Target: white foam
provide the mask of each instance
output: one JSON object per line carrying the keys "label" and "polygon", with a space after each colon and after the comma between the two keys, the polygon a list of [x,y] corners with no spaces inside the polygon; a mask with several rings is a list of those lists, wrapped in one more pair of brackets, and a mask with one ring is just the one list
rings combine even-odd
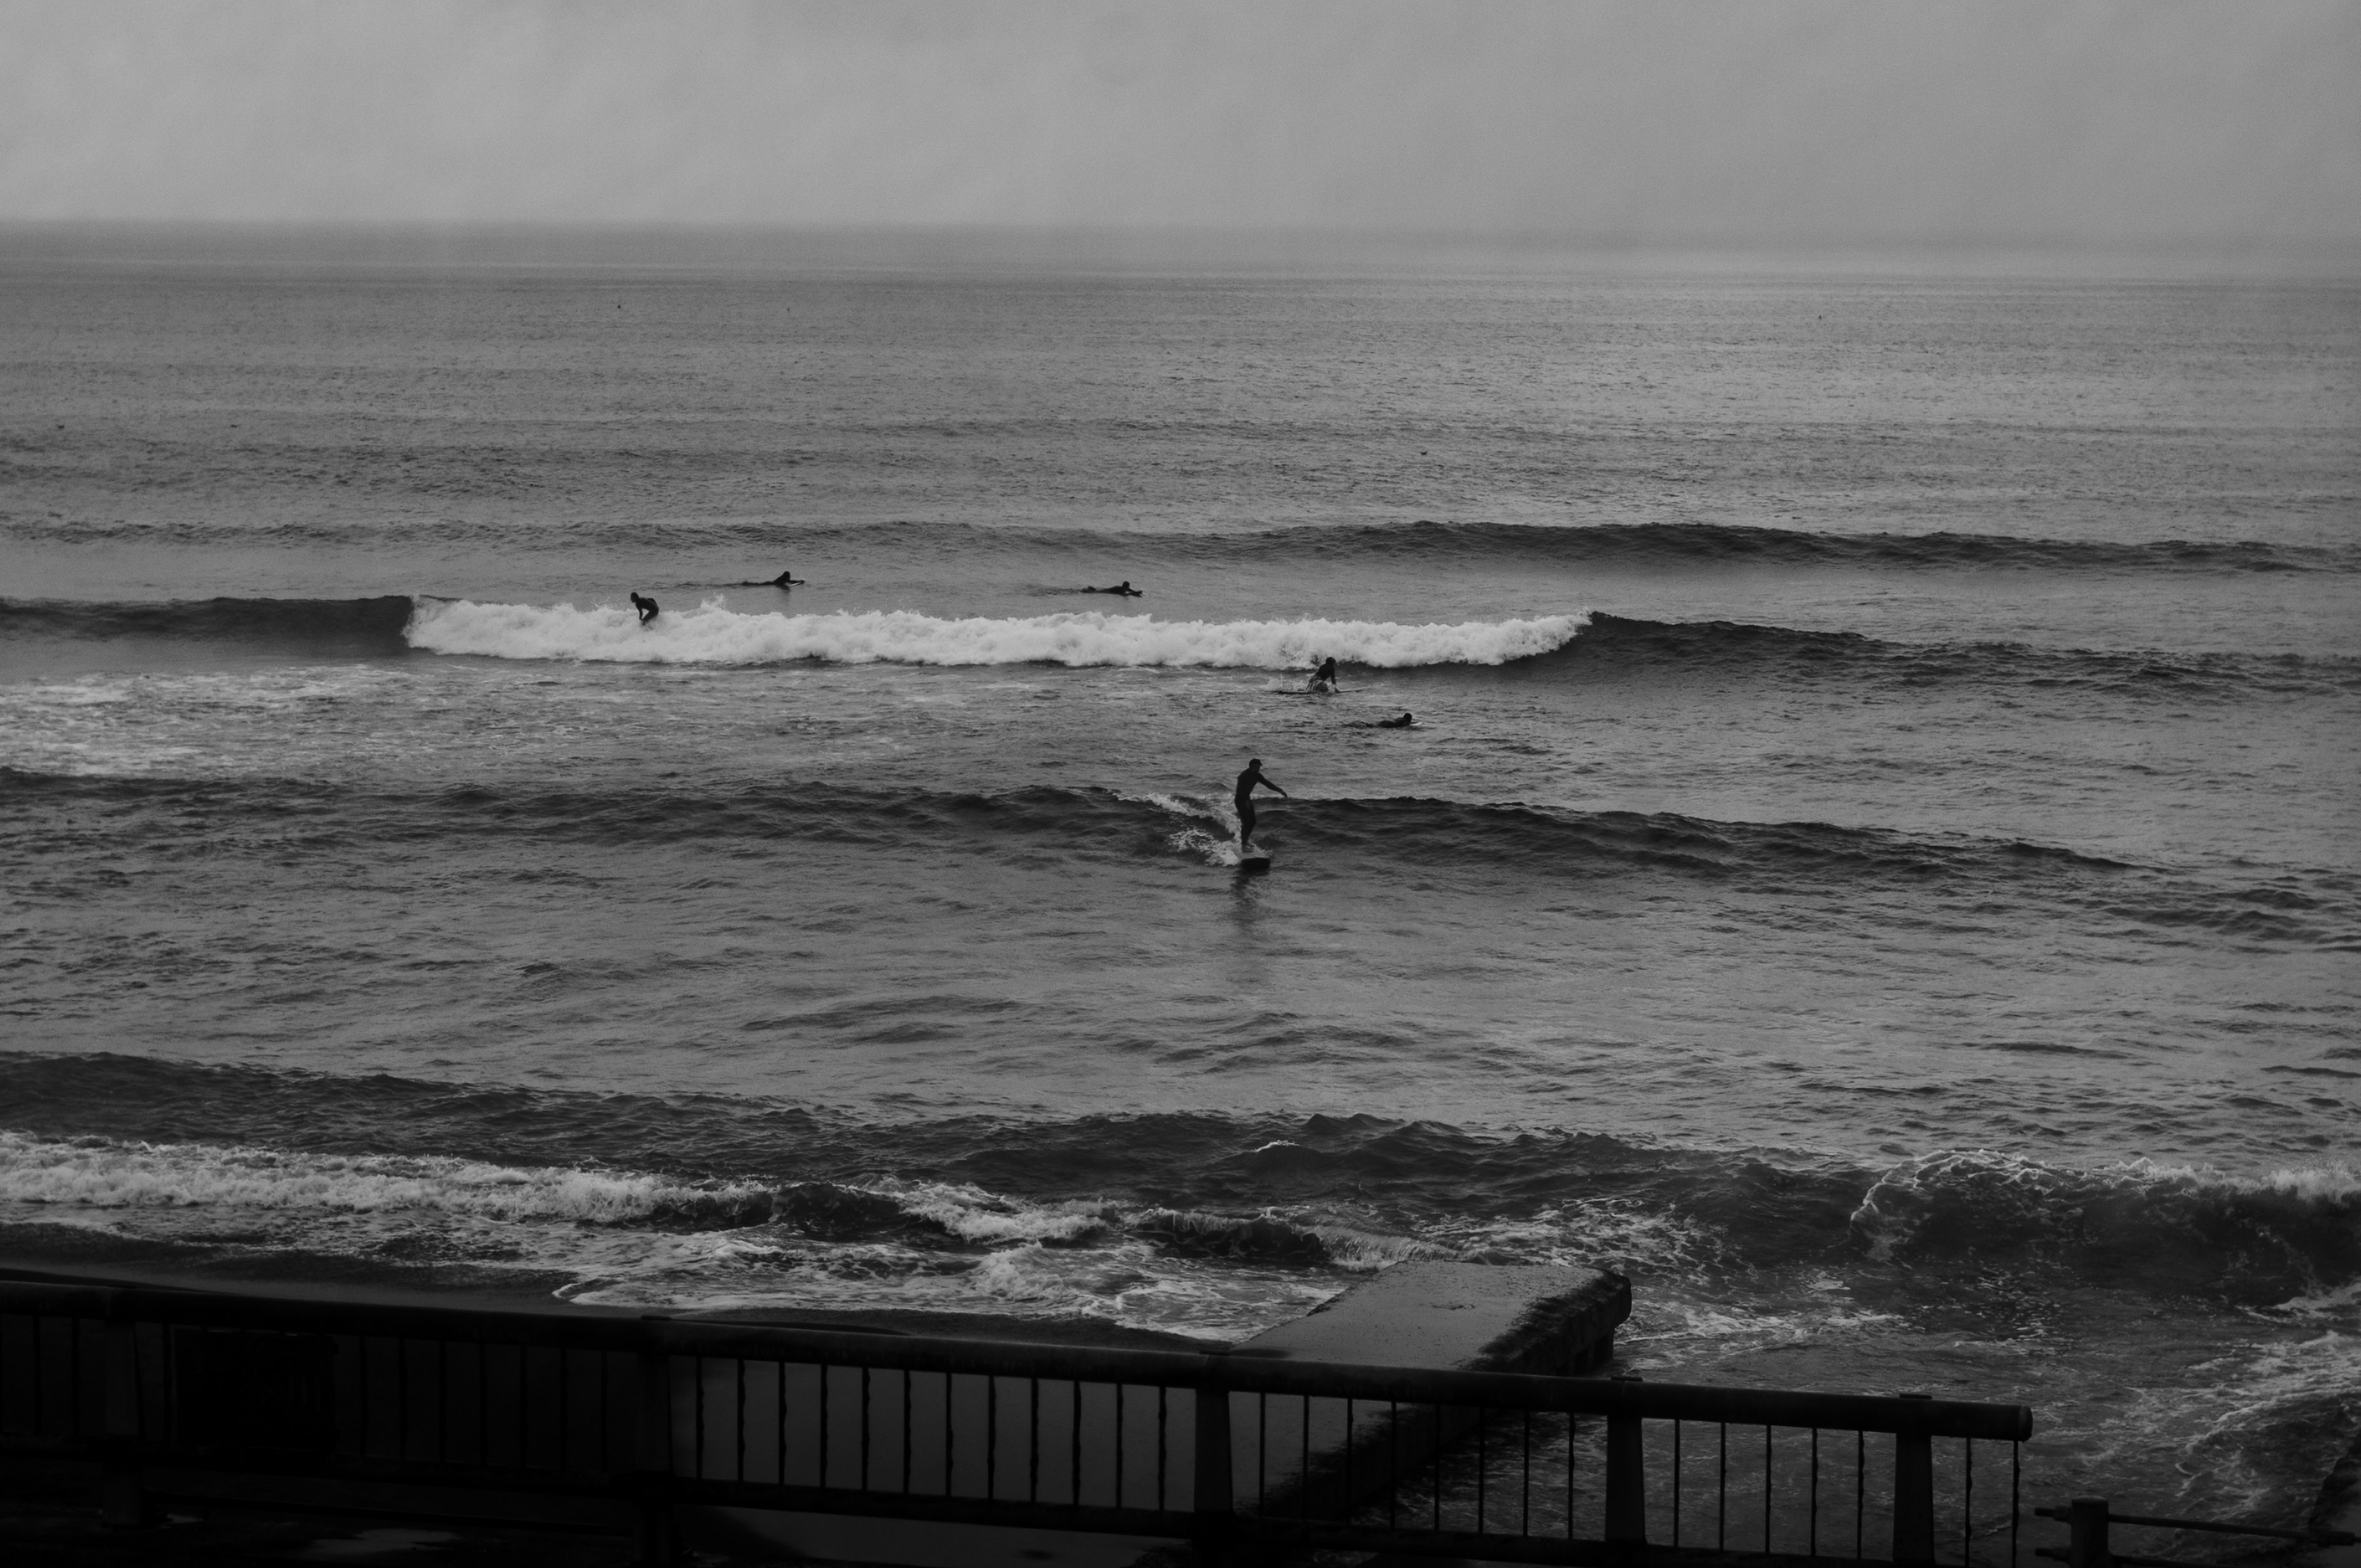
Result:
{"label": "white foam", "polygon": [[1071,1242],[1106,1231],[1112,1217],[1104,1203],[1071,1202],[1038,1205],[999,1196],[972,1186],[925,1182],[880,1181],[870,1189],[890,1197],[906,1212],[932,1223],[962,1240],[989,1245],[1012,1243]]}
{"label": "white foam", "polygon": [[805,660],[856,663],[884,662],[939,665],[992,665],[1036,663],[1079,666],[1302,667],[1330,656],[1349,663],[1390,668],[1455,663],[1495,665],[1562,648],[1588,622],[1585,614],[1449,625],[1313,620],[1281,621],[1160,621],[1149,617],[1083,612],[1012,619],[941,619],[908,611],[816,615],[737,614],[712,601],[640,625],[633,611],[603,605],[591,609],[430,600],[419,603],[404,633],[411,646],[434,652],[510,658],[663,663],[757,664]]}
{"label": "white foam", "polygon": [[448,1157],[313,1155],[244,1147],[130,1143],[92,1138],[58,1143],[0,1130],[0,1200],[87,1210],[219,1208],[354,1212],[423,1210],[506,1221],[551,1220],[614,1223],[641,1219],[671,1206],[751,1194],[754,1190],[695,1188],[653,1176],[559,1168],[511,1168]]}

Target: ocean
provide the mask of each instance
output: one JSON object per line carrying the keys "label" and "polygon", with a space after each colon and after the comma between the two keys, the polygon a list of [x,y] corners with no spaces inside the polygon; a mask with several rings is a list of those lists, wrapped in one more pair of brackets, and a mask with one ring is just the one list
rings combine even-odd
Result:
{"label": "ocean", "polygon": [[[1236,1341],[1404,1258],[1600,1264],[1634,1280],[1623,1362],[1651,1376],[2028,1401],[2027,1499],[2297,1524],[2361,1419],[2361,290],[2338,282],[1605,260],[1193,263],[963,254],[955,243],[623,256],[555,235],[489,258],[38,232],[0,243],[0,1255],[52,1266],[518,1290],[657,1310],[975,1312]],[[1286,792],[1259,805],[1268,874],[1238,868],[1229,792],[1250,757]]]}

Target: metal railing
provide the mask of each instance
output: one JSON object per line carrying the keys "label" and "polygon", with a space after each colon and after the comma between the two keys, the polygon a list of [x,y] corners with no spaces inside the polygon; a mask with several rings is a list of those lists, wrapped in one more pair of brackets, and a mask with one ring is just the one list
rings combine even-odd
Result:
{"label": "metal railing", "polygon": [[1203,1555],[1315,1547],[1552,1563],[1784,1562],[2017,1563],[2017,1445],[2031,1431],[2024,1406],[1292,1361],[1252,1355],[1066,1346],[639,1318],[341,1303],[159,1289],[0,1284],[0,1447],[59,1450],[99,1462],[110,1522],[138,1523],[155,1493],[218,1474],[627,1500],[636,1508],[645,1559],[673,1555],[673,1509],[695,1504],[1191,1541]]}
{"label": "metal railing", "polygon": [[2125,1525],[2152,1530],[2261,1537],[2305,1546],[2352,1545],[2361,1541],[2353,1532],[2327,1529],[2298,1530],[2174,1518],[2112,1513],[2107,1498],[2082,1497],[2063,1508],[2036,1508],[2034,1516],[2066,1523],[2070,1533],[2068,1547],[2037,1547],[2035,1556],[2065,1563],[2072,1568],[2205,1568],[2183,1560],[2116,1552],[2111,1549],[2111,1525]]}

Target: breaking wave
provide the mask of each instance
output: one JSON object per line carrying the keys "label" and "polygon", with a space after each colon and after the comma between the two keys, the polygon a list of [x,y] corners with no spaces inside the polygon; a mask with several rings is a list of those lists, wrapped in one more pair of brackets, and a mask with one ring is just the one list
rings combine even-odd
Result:
{"label": "breaking wave", "polygon": [[1978,1150],[1949,1152],[1905,1163],[1882,1174],[1866,1191],[1849,1223],[1873,1257],[1926,1265],[1950,1259],[2000,1258],[2070,1265],[2078,1272],[2120,1281],[2145,1281],[2168,1290],[2202,1285],[2272,1301],[2297,1291],[2321,1293],[2361,1276],[2361,1170],[2337,1164],[2243,1177],[2140,1159],[2093,1169],[2057,1166],[2017,1155]]}
{"label": "breaking wave", "polygon": [[310,1154],[236,1146],[164,1145],[96,1138],[53,1141],[0,1130],[0,1201],[104,1211],[217,1208],[326,1211],[352,1213],[428,1211],[505,1221],[552,1220],[597,1224],[687,1221],[705,1223],[740,1223],[769,1212],[768,1191],[741,1185],[696,1186],[646,1175],[554,1168],[522,1168],[445,1157]]}
{"label": "breaking wave", "polygon": [[1391,668],[1445,663],[1498,664],[1550,652],[1572,641],[1586,620],[1582,615],[1451,625],[1326,620],[1204,622],[1084,612],[1016,619],[940,619],[908,610],[820,615],[741,614],[710,602],[642,624],[631,609],[422,600],[405,632],[410,647],[434,652],[509,658],[740,665],[804,661],[964,665],[1045,663],[1076,666],[1303,667],[1329,656],[1367,666]]}
{"label": "breaking wave", "polygon": [[[513,1165],[455,1155],[320,1153],[249,1142],[227,1145],[0,1131],[0,1214],[8,1223],[62,1223],[151,1241],[269,1240],[314,1252],[386,1253],[388,1235],[405,1232],[486,1261],[529,1256],[536,1266],[611,1270],[624,1233],[678,1265],[760,1253],[771,1268],[797,1257],[851,1274],[954,1272],[1030,1258],[1036,1270],[1104,1273],[1118,1256],[1134,1275],[1226,1268],[1347,1276],[1412,1259],[1602,1265],[1689,1279],[1859,1262],[1936,1279],[1963,1269],[2057,1269],[2096,1283],[2206,1296],[2286,1314],[2345,1298],[2361,1277],[2361,1173],[2339,1164],[2246,1176],[2137,1161],[2085,1169],[1982,1150],[1937,1152],[1880,1171],[1838,1161],[1771,1163],[1745,1152],[1662,1148],[1568,1131],[1503,1135],[1363,1116],[1253,1119],[1151,1115],[1042,1124],[948,1123],[928,1137],[950,1137],[931,1174],[884,1178],[753,1170],[694,1177],[632,1168]],[[1061,1149],[1060,1180],[1018,1192],[976,1180],[972,1170],[1047,1140]],[[673,1111],[706,1124],[702,1141],[732,1147],[731,1105],[683,1102]],[[173,1083],[211,1069],[137,1069],[160,1110]],[[7,1067],[5,1077],[77,1075],[73,1058],[33,1058]],[[548,1094],[547,1113],[566,1116],[568,1095]],[[1093,1255],[1060,1266],[1043,1255]],[[759,1159],[759,1138],[736,1152]]]}

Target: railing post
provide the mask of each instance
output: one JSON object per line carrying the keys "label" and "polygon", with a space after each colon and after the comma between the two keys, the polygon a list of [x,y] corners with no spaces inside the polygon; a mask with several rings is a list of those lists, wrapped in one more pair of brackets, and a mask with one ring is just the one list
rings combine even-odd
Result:
{"label": "railing post", "polygon": [[1233,1511],[1233,1468],[1229,1391],[1209,1376],[1194,1391],[1193,1507],[1197,1519],[1193,1544],[1201,1568],[1220,1568],[1225,1563]]}
{"label": "railing post", "polygon": [[102,1515],[104,1525],[114,1529],[138,1529],[154,1522],[147,1504],[136,1449],[141,1437],[137,1354],[135,1324],[109,1320],[104,1324],[102,1465]]}
{"label": "railing post", "polygon": [[2070,1536],[2068,1561],[2070,1568],[2112,1568],[2114,1561],[2109,1547],[2109,1503],[2105,1498],[2082,1497],[2072,1499],[2069,1516]]}
{"label": "railing post", "polygon": [[[1934,1559],[1934,1511],[1932,1447],[1931,1437],[1924,1431],[1896,1433],[1894,1486],[1892,1558],[1894,1563],[1931,1563]],[[1900,1395],[1903,1399],[1929,1400],[1931,1395],[1915,1393]]]}
{"label": "railing post", "polygon": [[[634,1459],[636,1488],[639,1496],[639,1562],[642,1568],[667,1568],[678,1558],[678,1544],[671,1501],[673,1460],[670,1354],[644,1341],[637,1355],[637,1426]],[[652,1342],[653,1325],[664,1320],[651,1316],[641,1321]]]}
{"label": "railing post", "polygon": [[[1608,1417],[1604,1516],[1605,1538],[1611,1542],[1644,1544],[1646,1539],[1642,1434],[1640,1417],[1618,1413]],[[1636,1373],[1616,1376],[1617,1383],[1637,1383],[1642,1380]]]}

